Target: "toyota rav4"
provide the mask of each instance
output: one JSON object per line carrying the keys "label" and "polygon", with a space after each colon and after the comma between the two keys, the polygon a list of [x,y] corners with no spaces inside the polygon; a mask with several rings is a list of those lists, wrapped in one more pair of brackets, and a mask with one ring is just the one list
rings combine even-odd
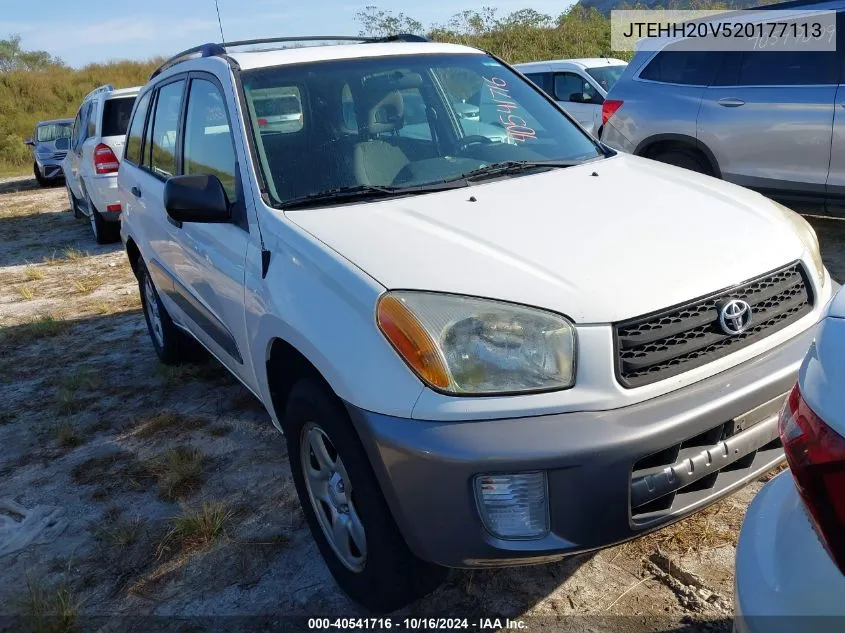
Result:
{"label": "toyota rav4", "polygon": [[[262,401],[286,439],[293,477],[310,529],[334,578],[349,595],[374,611],[396,609],[437,586],[448,567],[485,567],[547,561],[625,541],[679,519],[743,485],[784,459],[775,422],[834,284],[823,266],[815,233],[803,218],[757,193],[693,172],[612,151],[591,137],[542,91],[496,57],[471,48],[400,37],[237,53],[246,42],[197,47],[166,62],[139,93],[118,177],[122,238],[139,285],[152,344],[163,363],[180,363],[195,339]],[[264,125],[262,103],[270,93],[297,100],[302,115],[288,125]],[[423,102],[424,120],[404,135],[406,104]],[[478,108],[469,134],[457,102]]]}

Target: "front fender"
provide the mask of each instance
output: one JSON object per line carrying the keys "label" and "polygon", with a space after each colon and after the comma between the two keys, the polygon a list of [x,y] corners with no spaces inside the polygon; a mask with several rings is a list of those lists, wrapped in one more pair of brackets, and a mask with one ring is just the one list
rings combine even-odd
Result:
{"label": "front fender", "polygon": [[[375,321],[375,305],[384,288],[350,262],[286,219],[267,213],[262,221],[265,246],[271,253],[266,278],[260,278],[260,250],[251,246],[248,255],[246,289],[246,329],[250,336],[250,352],[260,394],[265,403],[270,404],[270,382],[273,377],[267,375],[267,360],[274,339],[280,338],[298,350],[320,373],[340,398],[362,409],[400,417],[409,417],[424,386],[399,357],[380,332]],[[282,412],[273,412],[276,424]]]}

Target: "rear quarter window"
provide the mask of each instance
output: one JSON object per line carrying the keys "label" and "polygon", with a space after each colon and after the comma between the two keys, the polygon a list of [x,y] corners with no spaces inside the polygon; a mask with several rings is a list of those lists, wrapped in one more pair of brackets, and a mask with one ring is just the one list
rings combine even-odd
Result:
{"label": "rear quarter window", "polygon": [[684,51],[667,48],[657,54],[640,74],[640,78],[656,82],[696,86],[707,86],[712,82],[719,65],[719,53],[708,51]]}
{"label": "rear quarter window", "polygon": [[126,135],[133,106],[135,102],[135,97],[125,97],[123,98],[115,98],[105,101],[103,114],[102,129],[102,136],[106,137],[111,136],[122,136]]}

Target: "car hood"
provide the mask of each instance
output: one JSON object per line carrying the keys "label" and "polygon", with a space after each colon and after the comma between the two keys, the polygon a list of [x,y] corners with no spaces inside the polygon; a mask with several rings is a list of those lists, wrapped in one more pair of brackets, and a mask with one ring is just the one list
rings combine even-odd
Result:
{"label": "car hood", "polygon": [[425,195],[360,204],[288,211],[285,216],[365,271],[388,289],[418,289],[487,297],[542,307],[565,314],[578,323],[607,323],[656,311],[742,282],[800,258],[805,247],[772,201],[747,189],[664,164],[625,154],[600,161]]}

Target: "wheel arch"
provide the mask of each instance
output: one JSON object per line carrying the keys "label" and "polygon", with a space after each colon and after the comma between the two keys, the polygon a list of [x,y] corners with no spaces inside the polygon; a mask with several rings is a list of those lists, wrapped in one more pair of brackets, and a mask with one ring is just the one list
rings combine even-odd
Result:
{"label": "wheel arch", "polygon": [[712,151],[703,143],[691,136],[682,134],[667,133],[654,135],[642,140],[634,149],[633,154],[644,157],[651,157],[656,151],[666,149],[690,149],[702,155],[708,163],[714,177],[722,179],[718,162]]}
{"label": "wheel arch", "polygon": [[126,245],[125,247],[127,255],[133,274],[137,277],[137,266],[141,256],[140,250],[132,237],[128,237],[126,241]]}

